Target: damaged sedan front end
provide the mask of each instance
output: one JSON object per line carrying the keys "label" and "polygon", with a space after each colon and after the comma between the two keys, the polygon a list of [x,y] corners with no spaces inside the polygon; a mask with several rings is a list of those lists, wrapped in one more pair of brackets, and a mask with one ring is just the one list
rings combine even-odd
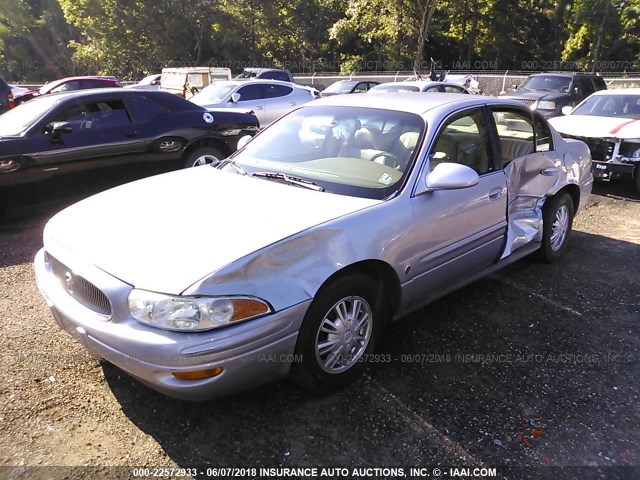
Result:
{"label": "damaged sedan front end", "polygon": [[574,109],[567,109],[564,117],[553,118],[549,121],[564,137],[580,140],[588,145],[593,161],[593,175],[597,180],[608,181],[627,178],[633,180],[636,192],[640,194],[640,89],[618,89],[594,93]]}

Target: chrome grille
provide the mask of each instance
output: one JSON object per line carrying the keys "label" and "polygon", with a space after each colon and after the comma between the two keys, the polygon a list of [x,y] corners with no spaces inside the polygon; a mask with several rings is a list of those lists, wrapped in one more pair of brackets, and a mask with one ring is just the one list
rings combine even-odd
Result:
{"label": "chrome grille", "polygon": [[605,141],[599,138],[576,136],[563,134],[563,137],[579,140],[587,144],[593,160],[604,161],[609,161],[612,157],[614,146],[614,142]]}
{"label": "chrome grille", "polygon": [[536,100],[520,98],[513,98],[513,100],[515,100],[525,104],[529,106],[534,104],[536,101]]}
{"label": "chrome grille", "polygon": [[93,284],[81,276],[76,274],[62,263],[46,252],[45,260],[50,266],[53,273],[60,282],[62,286],[73,298],[84,306],[102,315],[111,316],[111,306],[109,301],[105,294]]}

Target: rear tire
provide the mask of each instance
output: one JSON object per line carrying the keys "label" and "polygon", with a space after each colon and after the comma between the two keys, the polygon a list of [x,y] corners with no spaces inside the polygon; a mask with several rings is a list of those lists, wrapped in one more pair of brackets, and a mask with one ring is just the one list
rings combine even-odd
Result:
{"label": "rear tire", "polygon": [[541,247],[536,253],[536,257],[540,260],[547,263],[552,263],[558,260],[564,253],[567,247],[571,232],[574,214],[574,205],[571,196],[567,193],[560,193],[547,200],[543,208],[543,238]]}
{"label": "rear tire", "polygon": [[185,157],[184,166],[185,168],[189,168],[198,166],[214,164],[218,163],[226,157],[218,149],[211,147],[204,147],[191,152]]}
{"label": "rear tire", "polygon": [[321,289],[307,311],[299,333],[295,353],[303,360],[294,362],[290,374],[290,379],[298,386],[313,393],[322,393],[339,388],[353,381],[364,369],[367,356],[373,352],[385,322],[384,302],[379,286],[371,277],[361,274],[353,274],[338,279]]}

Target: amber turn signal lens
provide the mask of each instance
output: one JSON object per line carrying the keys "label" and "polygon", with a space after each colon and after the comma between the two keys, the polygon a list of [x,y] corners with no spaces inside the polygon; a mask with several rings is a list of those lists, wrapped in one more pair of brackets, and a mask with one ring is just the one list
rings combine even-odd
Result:
{"label": "amber turn signal lens", "polygon": [[270,312],[269,307],[263,302],[252,299],[232,299],[234,311],[229,323],[241,320],[256,317]]}
{"label": "amber turn signal lens", "polygon": [[220,375],[223,371],[223,367],[218,367],[210,369],[203,370],[180,372],[172,372],[172,375],[177,378],[183,380],[200,380],[213,377]]}

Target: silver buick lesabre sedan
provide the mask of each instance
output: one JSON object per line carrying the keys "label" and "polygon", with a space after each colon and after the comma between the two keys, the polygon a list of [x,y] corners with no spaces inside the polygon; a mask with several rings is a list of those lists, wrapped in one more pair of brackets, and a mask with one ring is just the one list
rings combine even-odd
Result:
{"label": "silver buick lesabre sedan", "polygon": [[585,204],[593,183],[589,150],[582,141],[562,139],[539,114],[514,101],[453,94],[406,94],[334,96],[311,102],[281,118],[219,164],[169,173],[114,188],[68,207],[48,221],[44,233],[44,247],[35,257],[36,280],[59,325],[97,356],[106,359],[158,391],[174,397],[197,400],[221,396],[287,375],[305,389],[326,391],[351,381],[362,369],[390,321],[533,252],[544,261],[556,261],[567,248],[574,214]]}

